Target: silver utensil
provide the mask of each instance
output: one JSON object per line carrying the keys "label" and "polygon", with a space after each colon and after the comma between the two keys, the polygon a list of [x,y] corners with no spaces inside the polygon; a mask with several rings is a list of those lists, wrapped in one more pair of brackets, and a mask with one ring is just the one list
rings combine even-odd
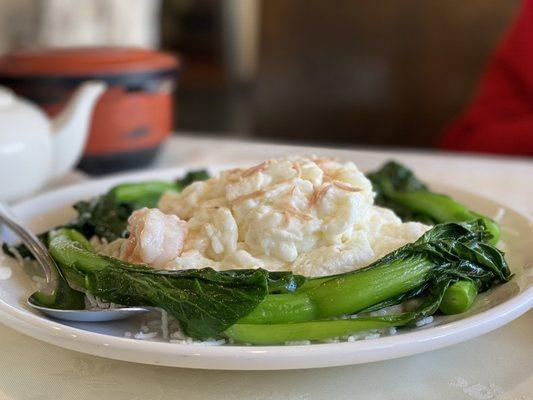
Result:
{"label": "silver utensil", "polygon": [[[33,255],[38,263],[43,269],[47,284],[52,284],[52,272],[57,266],[54,260],[48,250],[36,236],[32,233],[30,229],[16,219],[6,203],[0,202],[0,222],[9,228],[13,233],[19,237]],[[73,310],[56,309],[44,307],[34,304],[28,299],[27,304],[31,307],[51,317],[64,320],[80,322],[101,322],[125,319],[151,310],[147,308],[139,307],[126,307],[105,309]]]}

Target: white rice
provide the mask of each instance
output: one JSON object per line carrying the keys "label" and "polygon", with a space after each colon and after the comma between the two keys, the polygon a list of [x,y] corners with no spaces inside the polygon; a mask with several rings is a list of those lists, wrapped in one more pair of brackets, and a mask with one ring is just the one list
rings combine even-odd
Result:
{"label": "white rice", "polygon": [[124,333],[124,337],[128,338],[132,338],[140,340],[152,340],[161,337],[163,341],[168,341],[169,343],[184,344],[191,344],[219,345],[225,343],[224,339],[221,340],[209,339],[205,341],[195,341],[191,338],[186,336],[180,331],[178,326],[174,319],[171,319],[166,311],[162,310],[160,315],[152,313],[152,314],[143,318],[138,332],[134,333],[128,331]]}
{"label": "white rice", "polygon": [[373,317],[378,316],[382,316],[404,312],[405,310],[404,306],[401,304],[397,305],[396,305],[383,308],[369,313],[369,316]]}
{"label": "white rice", "polygon": [[309,340],[304,340],[300,341],[288,341],[284,343],[285,345],[289,346],[293,346],[310,345],[311,343],[311,341]]}
{"label": "white rice", "polygon": [[434,318],[433,316],[428,316],[426,317],[421,319],[415,322],[415,326],[418,327],[420,327],[429,324],[433,322]]}
{"label": "white rice", "polygon": [[97,252],[104,254],[111,257],[123,258],[124,243],[125,244],[127,239],[118,239],[110,243],[104,238],[99,238],[94,236],[90,239],[90,243]]}
{"label": "white rice", "polygon": [[86,308],[91,309],[107,309],[118,308],[122,307],[122,306],[114,304],[115,303],[108,302],[97,297],[88,292],[85,293],[85,298]]}
{"label": "white rice", "polygon": [[204,341],[195,341],[190,338],[184,340],[178,339],[170,339],[169,341],[170,343],[179,344],[190,345],[211,346],[218,346],[222,345],[226,343],[225,339],[214,340],[216,339],[208,339]]}
{"label": "white rice", "polygon": [[375,339],[380,337],[382,335],[379,333],[371,333],[363,337],[364,340]]}
{"label": "white rice", "polygon": [[193,340],[192,345],[196,345],[215,346],[219,346],[225,344],[226,340],[224,339],[216,339],[210,338],[203,341],[194,341]]}
{"label": "white rice", "polygon": [[109,244],[108,240],[104,237],[101,237],[101,238],[95,235],[96,236],[91,237],[89,241],[92,246],[96,249],[99,250],[100,248]]}
{"label": "white rice", "polygon": [[157,332],[149,332],[145,333],[143,332],[139,332],[132,336],[136,339],[143,340],[147,340],[155,338],[158,334]]}

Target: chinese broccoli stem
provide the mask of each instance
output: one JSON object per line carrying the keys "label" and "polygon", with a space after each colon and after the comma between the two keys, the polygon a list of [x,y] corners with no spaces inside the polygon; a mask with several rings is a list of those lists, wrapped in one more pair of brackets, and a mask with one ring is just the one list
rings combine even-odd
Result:
{"label": "chinese broccoli stem", "polygon": [[283,343],[295,341],[314,340],[323,340],[348,336],[361,331],[366,331],[402,325],[397,322],[380,321],[360,318],[362,319],[346,320],[316,321],[267,325],[255,324],[243,324],[239,323],[234,325],[224,332],[226,336],[240,343],[249,343],[257,345],[266,345]]}
{"label": "chinese broccoli stem", "polygon": [[165,191],[178,191],[178,188],[175,183],[164,181],[145,181],[147,182],[131,183],[127,183],[116,186],[110,190],[109,194],[112,196],[117,203],[127,203],[132,205],[134,209],[145,207],[151,208],[156,207],[159,199]]}
{"label": "chinese broccoli stem", "polygon": [[329,318],[346,314],[355,314],[370,309],[377,309],[392,305],[422,294],[428,288],[440,287],[442,295],[438,300],[438,308],[444,295],[446,299],[443,307],[451,313],[463,312],[470,306],[477,293],[477,286],[490,287],[489,283],[496,280],[505,281],[509,279],[510,273],[501,253],[493,246],[483,241],[486,228],[482,220],[475,223],[457,224],[453,223],[438,225],[424,235],[416,242],[403,247],[362,269],[335,276],[309,280],[294,294],[270,294],[249,314],[237,322],[241,324],[273,324],[296,323]]}
{"label": "chinese broccoli stem", "polygon": [[474,282],[467,280],[462,280],[457,282],[456,282],[448,287],[443,296],[439,309],[446,314],[456,314],[464,312],[471,307],[478,293],[477,287]]}
{"label": "chinese broccoli stem", "polygon": [[[157,270],[144,265],[136,265],[95,253],[82,235],[74,230],[62,229],[49,235],[49,249],[70,286],[114,303],[132,306],[154,306],[163,308],[178,320],[185,333],[194,338],[202,339],[224,335],[236,341],[258,344],[280,343],[297,340],[317,340],[348,335],[360,331],[405,325],[436,312],[439,307],[446,313],[462,312],[470,306],[478,291],[488,290],[495,282],[505,282],[512,276],[500,250],[484,241],[486,228],[482,220],[469,223],[449,223],[435,226],[415,242],[403,246],[364,268],[339,275],[308,280],[288,272],[270,272],[260,269],[217,271],[207,268],[195,270]],[[418,298],[423,302],[415,310],[374,315],[370,312],[401,303],[412,298]]]}
{"label": "chinese broccoli stem", "polygon": [[358,312],[388,299],[410,291],[422,285],[426,280],[428,274],[435,264],[425,256],[415,256],[407,258],[396,260],[370,268],[366,268],[325,281],[314,288],[299,293],[278,295],[276,294],[268,295],[262,303],[238,323],[273,324],[289,322],[300,322]]}
{"label": "chinese broccoli stem", "polygon": [[121,184],[112,188],[107,195],[112,196],[117,203],[129,203],[135,208],[149,207],[148,208],[156,207],[159,199],[165,192],[170,191],[178,192],[182,190],[190,184],[196,181],[209,179],[209,175],[207,171],[203,170],[189,171],[184,177],[173,182],[167,181],[149,181]]}
{"label": "chinese broccoli stem", "polygon": [[[31,295],[30,300],[33,304],[44,307],[60,309],[85,309],[85,302],[83,293],[73,289],[70,285],[74,284],[74,278],[77,277],[68,271],[64,271],[54,266],[52,270],[53,280],[50,282],[48,290],[43,290],[36,292]],[[70,230],[69,238],[78,241],[80,245],[87,249],[90,245],[83,235],[76,231]],[[81,282],[77,278],[76,282]],[[51,232],[51,235],[56,234]]]}
{"label": "chinese broccoli stem", "polygon": [[414,175],[412,171],[397,162],[393,161],[386,163],[380,170],[367,174],[372,183],[373,189],[376,193],[375,201],[377,205],[392,209],[403,220],[413,220],[431,224],[454,222],[468,222],[482,219],[490,236],[489,241],[493,244],[498,242],[500,235],[500,229],[497,223],[487,217],[473,211],[446,195],[433,192]]}
{"label": "chinese broccoli stem", "polygon": [[389,192],[389,199],[399,205],[408,208],[415,214],[424,214],[432,219],[437,223],[449,222],[456,221],[460,222],[465,221],[473,221],[479,219],[483,219],[488,231],[491,235],[490,243],[495,243],[499,240],[500,232],[499,226],[494,221],[487,217],[474,212],[470,210],[465,206],[457,202],[447,195],[440,194],[422,190],[408,192]]}

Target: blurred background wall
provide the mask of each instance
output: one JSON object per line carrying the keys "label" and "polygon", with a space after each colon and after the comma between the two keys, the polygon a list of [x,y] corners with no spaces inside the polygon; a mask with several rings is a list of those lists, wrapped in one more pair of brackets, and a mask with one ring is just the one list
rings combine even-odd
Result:
{"label": "blurred background wall", "polygon": [[207,132],[217,135],[234,135],[290,141],[419,147],[432,147],[446,123],[451,120],[468,101],[489,55],[515,14],[520,3],[516,0],[406,0],[398,1],[338,0],[334,2],[314,0],[1,0],[0,5],[0,53],[19,47],[81,45],[135,45],[166,49],[180,54],[183,64],[176,96],[176,129]]}

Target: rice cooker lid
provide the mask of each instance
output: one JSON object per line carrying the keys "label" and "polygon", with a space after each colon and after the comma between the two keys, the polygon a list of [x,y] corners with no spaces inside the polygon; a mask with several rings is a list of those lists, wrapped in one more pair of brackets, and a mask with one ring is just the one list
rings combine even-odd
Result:
{"label": "rice cooker lid", "polygon": [[59,77],[72,76],[86,76],[113,75],[174,70],[178,67],[180,63],[177,57],[169,53],[134,47],[77,47],[75,48],[50,48],[17,50],[0,57],[0,75],[15,77],[55,76]]}

